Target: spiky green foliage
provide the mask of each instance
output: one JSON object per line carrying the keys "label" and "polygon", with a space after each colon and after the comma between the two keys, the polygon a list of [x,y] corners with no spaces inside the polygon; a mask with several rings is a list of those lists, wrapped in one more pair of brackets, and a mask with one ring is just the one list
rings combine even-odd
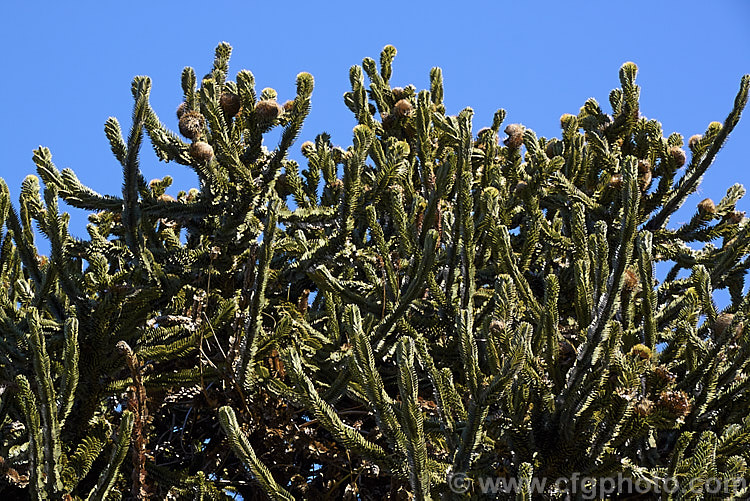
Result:
{"label": "spiky green foliage", "polygon": [[[479,494],[484,479],[514,478],[518,500],[536,498],[534,479],[548,479],[546,496],[554,498],[553,480],[573,477],[612,478],[618,475],[656,485],[665,479],[750,479],[749,336],[750,295],[743,293],[750,249],[747,220],[735,208],[745,189],[735,184],[718,204],[704,200],[689,223],[672,229],[666,222],[695,190],[747,104],[750,77],[744,77],[729,116],[692,141],[687,156],[680,134],[664,137],[659,123],[640,115],[635,65],[627,62],[620,71],[621,88],[610,92],[611,116],[590,98],[577,114],[561,117],[561,138],[541,138],[520,124],[509,124],[500,143],[505,110],[498,110],[491,125],[474,134],[472,109],[446,115],[441,69],[430,71],[430,90],[392,86],[394,47],[350,70],[351,91],[343,99],[357,119],[350,148],[335,147],[326,133],[302,145],[305,169],[288,156],[311,106],[312,76],[298,74],[296,95],[282,106],[274,89],[255,90],[255,77],[245,69],[229,80],[230,45],[219,44],[211,71],[199,82],[192,67],[183,70],[179,134],[167,129],[149,103],[150,79],[138,76],[133,82],[134,112],[126,139],[116,118],[107,119],[104,131],[124,178],[121,196],[102,195],[85,186],[70,169],[57,170],[46,147],[33,152],[38,174],[25,179],[16,209],[6,185],[0,181],[0,284],[0,384],[0,458],[1,490],[46,498],[116,499],[122,496],[195,499],[258,498],[427,498]],[[171,176],[146,182],[138,163],[145,132],[159,159],[192,168],[198,187],[170,196]],[[87,240],[68,233],[69,215],[59,213],[59,200],[91,212]],[[270,151],[262,141],[273,127],[283,127],[277,147]],[[50,256],[39,256],[34,226],[50,241]],[[720,312],[713,299],[717,290],[728,290],[732,302]],[[655,281],[654,262],[673,266],[661,284]],[[468,492],[460,494],[451,479],[467,479]],[[683,488],[672,499],[696,496]]]}

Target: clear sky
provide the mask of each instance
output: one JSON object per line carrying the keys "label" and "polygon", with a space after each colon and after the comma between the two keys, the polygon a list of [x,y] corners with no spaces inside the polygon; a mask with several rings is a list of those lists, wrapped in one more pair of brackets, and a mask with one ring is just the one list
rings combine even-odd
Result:
{"label": "clear sky", "polygon": [[[450,2],[446,1],[356,2],[183,2],[133,0],[125,2],[6,2],[0,20],[4,72],[0,83],[3,99],[0,174],[7,181],[16,200],[23,177],[35,171],[31,151],[40,144],[50,148],[58,168],[72,167],[84,183],[103,193],[121,193],[121,168],[110,152],[102,127],[108,116],[116,116],[127,130],[132,107],[130,84],[133,75],[146,74],[153,79],[152,104],[162,119],[176,130],[175,108],[181,100],[180,75],[183,66],[194,66],[199,77],[210,69],[216,43],[227,40],[234,48],[229,78],[242,68],[254,72],[258,88],[275,87],[282,101],[293,97],[297,72],[309,71],[316,79],[312,110],[298,144],[326,130],[338,145],[349,146],[354,119],[341,98],[349,88],[348,68],[368,56],[377,60],[383,45],[394,44],[399,52],[394,65],[393,85],[428,87],[430,67],[443,68],[447,111],[452,114],[469,105],[475,109],[474,130],[490,124],[493,112],[502,107],[508,111],[507,123],[520,122],[546,137],[559,136],[559,118],[562,113],[576,113],[588,97],[595,97],[608,112],[608,93],[618,85],[618,69],[626,60],[638,63],[642,114],[662,121],[665,133],[680,132],[686,137],[703,132],[710,121],[723,121],[729,111],[743,74],[750,73],[750,1],[539,1]],[[690,207],[670,224],[688,220],[697,202],[708,196],[718,201],[734,181],[750,186],[750,116],[745,116],[707,175],[700,193],[687,200]],[[159,163],[147,142],[141,164],[147,179],[172,174],[179,189],[197,185],[193,172],[180,165]],[[85,216],[73,209],[73,233],[84,237]],[[750,211],[750,197],[739,202],[739,209]],[[293,147],[293,157],[300,159],[299,148]]]}

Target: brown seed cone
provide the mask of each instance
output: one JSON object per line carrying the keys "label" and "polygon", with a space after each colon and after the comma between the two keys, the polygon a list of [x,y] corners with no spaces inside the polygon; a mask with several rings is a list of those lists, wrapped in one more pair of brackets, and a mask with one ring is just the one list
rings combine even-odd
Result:
{"label": "brown seed cone", "polygon": [[700,214],[705,215],[713,215],[716,211],[716,207],[714,203],[710,198],[706,198],[699,203],[697,207]]}
{"label": "brown seed cone", "polygon": [[306,156],[312,154],[315,150],[315,144],[311,141],[305,141],[301,146],[301,150],[302,154]]}
{"label": "brown seed cone", "polygon": [[188,106],[186,102],[182,102],[176,109],[176,113],[178,120],[188,111]]}
{"label": "brown seed cone", "polygon": [[639,282],[638,275],[637,277],[636,273],[629,269],[626,269],[624,275],[623,286],[626,290],[631,291],[635,290]]}
{"label": "brown seed cone", "polygon": [[201,162],[209,162],[214,155],[214,151],[211,145],[205,142],[201,141],[197,141],[192,143],[189,150],[192,157],[197,160]]}
{"label": "brown seed cone", "polygon": [[303,314],[307,312],[309,305],[309,301],[310,289],[304,289],[298,299],[297,306],[298,311]]}
{"label": "brown seed cone", "polygon": [[651,171],[651,165],[649,160],[643,159],[645,160],[639,160],[638,165],[638,169],[641,174],[644,174]]}
{"label": "brown seed cone", "polygon": [[156,199],[163,202],[174,202],[176,201],[174,197],[165,193],[161,195]]}
{"label": "brown seed cone", "polygon": [[691,136],[688,141],[688,145],[691,150],[694,150],[698,143],[702,138],[703,136],[700,134],[696,134],[692,136]]}
{"label": "brown seed cone", "polygon": [[238,95],[226,91],[222,93],[219,103],[226,119],[232,118],[237,115],[241,107],[241,101]]}
{"label": "brown seed cone", "polygon": [[669,149],[669,153],[673,159],[678,168],[683,166],[686,162],[686,154],[683,149],[676,146],[674,146]]}
{"label": "brown seed cone", "polygon": [[676,391],[666,390],[660,393],[658,404],[660,408],[678,417],[684,417],[688,415],[692,408],[689,398],[685,392],[681,391]]}
{"label": "brown seed cone", "polygon": [[179,129],[181,134],[191,140],[195,140],[203,133],[205,122],[203,115],[194,111],[188,111],[179,119]]}
{"label": "brown seed cone", "polygon": [[391,91],[393,96],[396,101],[403,99],[405,96],[405,92],[404,88],[400,87],[393,87]]}
{"label": "brown seed cone", "polygon": [[396,102],[394,106],[394,110],[395,114],[401,117],[405,116],[411,113],[413,109],[412,105],[407,99],[402,99]]}
{"label": "brown seed cone", "polygon": [[732,339],[732,341],[736,343],[744,333],[744,322],[739,322],[736,326],[734,330],[734,335]]}
{"label": "brown seed cone", "polygon": [[634,407],[634,410],[636,414],[642,417],[645,417],[653,413],[654,407],[654,403],[650,399],[646,398],[641,398]]}
{"label": "brown seed cone", "polygon": [[255,107],[255,113],[258,119],[262,123],[267,124],[273,121],[283,113],[283,108],[274,100],[267,99],[269,100],[262,100],[257,103]]}
{"label": "brown seed cone", "polygon": [[489,325],[489,331],[495,334],[499,333],[506,327],[505,322],[502,321],[497,319],[493,319]]}
{"label": "brown seed cone", "polygon": [[510,148],[514,149],[518,148],[522,145],[523,141],[523,136],[525,129],[524,125],[518,124],[509,124],[505,129],[505,133],[509,136],[504,140],[504,144]]}
{"label": "brown seed cone", "polygon": [[622,178],[620,174],[615,174],[610,177],[609,186],[616,189],[620,189],[622,187],[623,181],[622,183]]}
{"label": "brown seed cone", "polygon": [[714,336],[719,336],[724,333],[727,328],[732,322],[734,318],[734,314],[728,313],[721,313],[717,318],[713,326]]}
{"label": "brown seed cone", "polygon": [[669,383],[675,381],[676,375],[669,371],[666,367],[662,366],[658,366],[654,371],[657,377],[663,381]]}
{"label": "brown seed cone", "polygon": [[343,188],[343,181],[340,179],[335,179],[329,186],[334,190],[338,190]]}
{"label": "brown seed cone", "polygon": [[283,105],[284,112],[286,112],[287,113],[292,111],[294,107],[294,101],[292,100],[287,100]]}
{"label": "brown seed cone", "polygon": [[743,220],[745,213],[746,212],[736,211],[736,210],[728,213],[725,217],[727,221],[731,224],[738,224]]}
{"label": "brown seed cone", "polygon": [[652,181],[652,175],[651,171],[647,171],[639,177],[639,184],[641,191],[646,191],[650,185]]}

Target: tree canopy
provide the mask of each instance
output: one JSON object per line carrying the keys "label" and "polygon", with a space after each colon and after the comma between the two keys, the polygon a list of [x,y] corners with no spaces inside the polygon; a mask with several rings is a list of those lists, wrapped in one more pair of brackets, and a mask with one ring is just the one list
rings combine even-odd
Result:
{"label": "tree canopy", "polygon": [[[123,193],[108,196],[88,188],[71,169],[58,170],[47,147],[33,152],[38,175],[25,178],[17,205],[0,179],[0,493],[43,499],[286,499],[391,499],[488,496],[563,498],[566,492],[555,479],[591,478],[595,489],[619,474],[634,484],[613,493],[633,494],[637,482],[658,494],[668,479],[678,486],[668,499],[703,498],[713,479],[732,486],[717,498],[747,497],[750,477],[750,330],[750,294],[743,293],[750,252],[750,223],[735,206],[746,190],[735,183],[720,201],[702,200],[688,223],[668,229],[668,220],[696,190],[747,104],[750,76],[745,76],[728,116],[687,141],[677,133],[664,137],[660,123],[641,116],[635,63],[624,63],[607,114],[593,98],[560,119],[561,138],[542,138],[521,124],[504,125],[505,111],[498,109],[490,126],[474,131],[472,109],[446,115],[441,68],[430,71],[430,90],[391,86],[393,46],[349,69],[351,89],[343,99],[356,118],[350,147],[338,147],[325,132],[300,146],[306,167],[288,157],[312,102],[313,76],[300,72],[294,98],[283,102],[271,87],[256,91],[254,74],[244,69],[229,80],[230,45],[217,46],[212,70],[199,81],[192,67],[181,72],[184,100],[177,109],[179,133],[168,130],[149,103],[150,79],[133,79],[133,124],[125,137],[116,118],[107,119],[104,131],[123,173]],[[145,181],[138,156],[147,139],[159,158],[194,170],[196,188],[170,195],[171,177]],[[72,238],[60,202],[88,213],[87,239]],[[713,299],[715,290],[728,290],[731,303],[720,311]],[[281,127],[279,143],[269,150],[263,136]],[[654,263],[672,265],[663,280],[655,278]],[[49,242],[50,255],[39,255],[38,234]],[[547,482],[536,493],[531,479]]]}

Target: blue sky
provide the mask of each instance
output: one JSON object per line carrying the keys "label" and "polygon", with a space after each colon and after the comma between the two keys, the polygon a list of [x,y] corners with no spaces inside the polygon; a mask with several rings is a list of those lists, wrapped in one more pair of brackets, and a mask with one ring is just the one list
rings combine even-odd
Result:
{"label": "blue sky", "polygon": [[[638,63],[642,114],[662,121],[666,135],[677,130],[686,137],[703,132],[710,121],[722,121],[729,111],[742,75],[750,72],[750,2],[741,0],[714,2],[605,1],[467,2],[381,2],[356,5],[338,1],[317,5],[305,2],[191,2],[134,1],[105,6],[110,2],[8,2],[3,10],[0,37],[4,50],[1,88],[4,99],[0,141],[0,176],[6,179],[16,200],[23,176],[35,172],[31,151],[40,144],[50,148],[58,168],[72,167],[84,183],[101,192],[117,194],[121,192],[121,172],[102,131],[107,116],[116,116],[127,129],[132,107],[130,84],[133,75],[147,74],[153,79],[152,104],[162,119],[176,130],[175,108],[181,100],[180,73],[184,66],[194,66],[199,77],[210,68],[216,43],[227,40],[234,48],[229,78],[245,67],[254,73],[259,88],[275,87],[281,101],[294,97],[295,75],[304,70],[316,77],[312,111],[298,144],[326,130],[342,147],[350,144],[354,121],[341,96],[349,89],[348,68],[368,56],[377,59],[384,44],[394,44],[398,50],[392,83],[428,88],[430,67],[441,66],[445,81],[445,99],[449,114],[473,106],[475,131],[490,124],[493,112],[501,107],[509,111],[506,123],[521,122],[543,136],[559,136],[559,115],[577,112],[586,99],[594,96],[607,112],[609,91],[618,85],[618,69],[626,60]],[[706,177],[701,192],[688,199],[689,208],[670,224],[688,220],[697,202],[708,196],[718,201],[734,181],[750,185],[750,116],[745,116]],[[146,144],[141,164],[147,179],[172,175],[178,188],[195,186],[194,173],[180,165],[159,163]],[[84,236],[85,215],[73,209],[72,233]],[[743,198],[738,207],[750,213],[750,202]],[[300,159],[299,148],[293,147],[293,157]]]}

